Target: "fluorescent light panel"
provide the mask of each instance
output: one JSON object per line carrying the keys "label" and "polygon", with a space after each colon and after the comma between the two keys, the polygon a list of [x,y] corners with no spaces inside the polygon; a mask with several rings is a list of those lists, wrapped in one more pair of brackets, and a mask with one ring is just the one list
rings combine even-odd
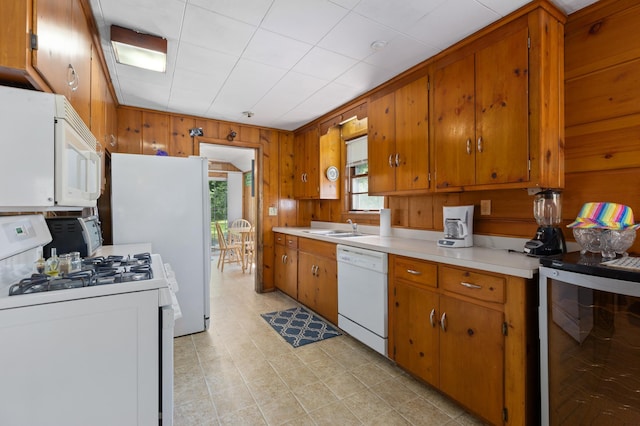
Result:
{"label": "fluorescent light panel", "polygon": [[166,72],[166,64],[167,40],[163,38],[138,32],[114,25],[111,25],[111,40],[117,62],[123,64],[159,72]]}

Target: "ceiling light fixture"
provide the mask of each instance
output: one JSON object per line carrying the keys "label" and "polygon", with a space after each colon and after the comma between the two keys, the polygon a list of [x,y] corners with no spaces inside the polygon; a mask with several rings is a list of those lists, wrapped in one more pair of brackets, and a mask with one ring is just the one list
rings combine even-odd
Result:
{"label": "ceiling light fixture", "polygon": [[167,42],[165,38],[142,33],[115,25],[111,25],[111,40],[117,63],[138,67],[159,72],[166,72],[166,64]]}
{"label": "ceiling light fixture", "polygon": [[383,40],[377,40],[373,42],[372,42],[370,46],[372,50],[377,51],[379,51],[383,49],[387,46],[388,42]]}

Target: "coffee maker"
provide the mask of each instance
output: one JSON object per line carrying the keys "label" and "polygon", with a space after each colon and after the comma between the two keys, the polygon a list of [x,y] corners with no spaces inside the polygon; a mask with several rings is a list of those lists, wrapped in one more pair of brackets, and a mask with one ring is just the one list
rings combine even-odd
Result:
{"label": "coffee maker", "polygon": [[564,253],[566,253],[566,244],[560,225],[562,219],[561,214],[561,195],[559,191],[547,189],[539,192],[535,195],[533,207],[534,216],[538,225],[539,225],[534,238],[526,242],[524,248],[524,252],[533,256],[549,256]]}
{"label": "coffee maker", "polygon": [[468,206],[455,206],[451,207],[447,206],[443,207],[444,238],[437,241],[437,245],[443,247],[469,247],[473,246],[473,221],[474,205]]}

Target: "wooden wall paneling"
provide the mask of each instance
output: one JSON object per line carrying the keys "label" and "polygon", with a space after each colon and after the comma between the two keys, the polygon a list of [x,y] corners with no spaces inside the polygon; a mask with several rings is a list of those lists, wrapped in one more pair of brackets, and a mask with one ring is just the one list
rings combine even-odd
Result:
{"label": "wooden wall paneling", "polygon": [[566,128],[565,169],[567,173],[577,172],[607,170],[634,167],[640,167],[640,113]]}
{"label": "wooden wall paneling", "polygon": [[259,129],[258,134],[259,141],[262,147],[262,153],[261,158],[256,158],[256,169],[262,168],[262,190],[257,208],[262,216],[262,226],[256,242],[257,246],[256,255],[256,272],[258,280],[262,287],[262,291],[271,291],[275,290],[274,275],[274,263],[275,243],[272,228],[278,225],[278,216],[269,216],[268,206],[277,205],[279,196],[279,140],[277,131]]}
{"label": "wooden wall paneling", "polygon": [[409,221],[409,196],[389,196],[387,200],[388,207],[391,212],[391,227],[400,227],[404,228],[408,227]]}
{"label": "wooden wall paneling", "polygon": [[566,81],[566,125],[570,126],[618,117],[624,115],[640,113],[640,57],[634,60],[620,64],[583,76]]}
{"label": "wooden wall paneling", "polygon": [[220,138],[219,135],[219,122],[215,120],[207,119],[203,119],[197,118],[195,121],[195,127],[202,128],[203,130],[203,137],[216,139]]}
{"label": "wooden wall paneling", "polygon": [[[575,218],[583,204],[587,202],[613,202],[628,205],[633,210],[636,223],[640,221],[640,168],[623,169],[602,171],[597,173],[589,172],[569,173],[566,177],[566,190],[563,194],[563,207],[562,211],[563,225],[571,223]],[[635,253],[640,254],[640,239],[637,238],[630,250]],[[574,240],[570,229],[564,228],[564,234],[566,239]]]}
{"label": "wooden wall paneling", "polygon": [[421,195],[417,196],[408,197],[408,227],[414,229],[433,229],[434,225],[433,220],[434,216],[433,207],[433,197],[428,195]]}
{"label": "wooden wall paneling", "polygon": [[[244,126],[240,126],[240,131],[236,139],[237,140],[245,142],[249,142],[256,143],[260,142],[261,135],[262,129],[255,127]],[[277,145],[277,140],[276,143]]]}
{"label": "wooden wall paneling", "polygon": [[127,108],[117,108],[118,152],[136,154],[142,154],[142,113],[140,110]]}
{"label": "wooden wall paneling", "polygon": [[160,149],[168,153],[169,137],[169,118],[166,114],[143,111],[142,114],[142,154],[151,155],[156,155]]}
{"label": "wooden wall paneling", "polygon": [[181,116],[176,116],[172,115],[170,118],[170,137],[168,151],[170,156],[187,157],[194,154],[193,143],[193,139],[189,133],[191,128],[195,127],[195,119]]}
{"label": "wooden wall paneling", "polygon": [[[566,51],[565,58],[566,77],[570,79],[618,64],[630,61],[640,57],[640,37],[634,36],[638,26],[638,18],[640,6],[636,0],[627,1],[599,1],[602,7],[592,12],[593,8],[589,8],[578,12],[578,18],[569,20],[566,26],[566,42],[571,48]],[[626,6],[628,9],[619,11]]]}
{"label": "wooden wall paneling", "polygon": [[310,222],[313,220],[318,220],[315,216],[315,204],[313,200],[297,200],[297,226],[306,227],[310,226]]}

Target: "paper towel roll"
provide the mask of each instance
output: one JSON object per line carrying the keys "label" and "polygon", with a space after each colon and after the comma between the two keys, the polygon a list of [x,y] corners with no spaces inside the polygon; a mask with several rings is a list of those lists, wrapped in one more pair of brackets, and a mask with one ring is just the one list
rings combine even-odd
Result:
{"label": "paper towel roll", "polygon": [[390,209],[380,209],[380,224],[379,228],[380,236],[383,237],[391,236],[391,214]]}

